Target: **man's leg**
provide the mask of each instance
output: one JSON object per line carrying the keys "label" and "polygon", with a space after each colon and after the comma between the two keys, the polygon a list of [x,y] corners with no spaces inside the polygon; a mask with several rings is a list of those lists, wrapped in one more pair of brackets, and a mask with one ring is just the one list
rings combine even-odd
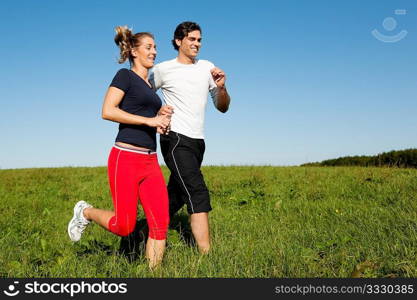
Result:
{"label": "man's leg", "polygon": [[[195,213],[190,216],[190,221],[192,228],[193,234],[197,242],[200,252],[204,254],[208,253],[210,249],[210,240],[209,225],[209,221],[208,212],[203,212],[199,213]],[[201,168],[202,163],[205,150],[205,144],[204,140],[200,140],[197,144],[198,144],[197,150],[198,148],[196,159],[197,159],[199,168]],[[205,181],[200,171],[200,173],[205,186]],[[209,203],[209,210],[211,210],[211,207]],[[209,196],[207,196],[207,197],[209,201]]]}
{"label": "man's leg", "polygon": [[204,254],[208,253],[210,249],[210,242],[209,225],[208,214],[207,212],[203,212],[201,213],[196,213],[192,214],[190,218],[191,220],[191,226],[193,234],[194,237],[196,241],[200,252]]}
{"label": "man's leg", "polygon": [[182,195],[181,187],[178,184],[174,177],[171,173],[167,187],[169,200],[169,214],[171,218],[185,205]]}
{"label": "man's leg", "polygon": [[201,140],[188,138],[176,133],[172,132],[168,137],[161,137],[161,149],[164,156],[164,160],[171,172],[169,187],[168,189],[170,198],[170,214],[174,213],[179,204],[183,205],[183,201],[187,206],[187,210],[190,215],[192,232],[197,243],[198,247],[201,252],[205,253],[210,249],[209,234],[208,212],[211,210],[209,194],[200,169],[202,158],[204,151],[204,145]]}

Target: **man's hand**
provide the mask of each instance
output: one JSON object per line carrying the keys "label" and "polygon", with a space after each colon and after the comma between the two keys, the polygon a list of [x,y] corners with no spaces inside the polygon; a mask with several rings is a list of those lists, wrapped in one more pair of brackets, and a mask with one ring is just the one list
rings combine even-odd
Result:
{"label": "man's hand", "polygon": [[214,68],[210,70],[212,76],[214,81],[218,88],[222,88],[225,86],[226,76],[224,72],[220,68],[214,67]]}

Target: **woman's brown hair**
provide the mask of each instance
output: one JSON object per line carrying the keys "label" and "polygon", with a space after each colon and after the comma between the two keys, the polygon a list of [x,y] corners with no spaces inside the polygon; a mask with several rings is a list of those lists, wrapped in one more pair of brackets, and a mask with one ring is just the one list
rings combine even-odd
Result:
{"label": "woman's brown hair", "polygon": [[154,37],[151,33],[147,32],[141,32],[133,34],[132,30],[125,26],[118,26],[115,28],[116,34],[114,40],[116,44],[120,49],[120,57],[118,61],[120,64],[125,62],[128,58],[130,62],[134,61],[132,56],[131,53],[132,48],[139,46],[141,38],[148,37],[154,39]]}

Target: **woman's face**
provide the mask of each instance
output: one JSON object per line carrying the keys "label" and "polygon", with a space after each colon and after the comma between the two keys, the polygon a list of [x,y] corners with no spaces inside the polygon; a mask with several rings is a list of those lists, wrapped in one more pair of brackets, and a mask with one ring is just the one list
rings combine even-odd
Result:
{"label": "woman's face", "polygon": [[153,67],[157,52],[156,51],[156,46],[153,39],[150,37],[144,36],[140,41],[139,45],[133,48],[132,50],[132,54],[134,57],[134,63],[137,64],[141,65],[147,69],[149,69]]}

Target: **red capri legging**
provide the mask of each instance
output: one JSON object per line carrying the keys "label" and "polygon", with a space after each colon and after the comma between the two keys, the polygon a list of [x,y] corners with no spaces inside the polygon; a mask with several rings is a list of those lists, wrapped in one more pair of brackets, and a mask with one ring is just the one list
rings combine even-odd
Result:
{"label": "red capri legging", "polygon": [[109,221],[108,227],[110,231],[120,236],[126,236],[134,230],[136,224],[137,214],[137,204],[139,198],[147,219],[149,229],[149,237],[158,240],[162,240],[166,239],[169,222],[169,214],[167,189],[165,183],[160,167],[158,163],[157,154],[147,154],[113,147],[110,153],[108,163],[108,174],[112,197],[115,211],[115,215]]}

